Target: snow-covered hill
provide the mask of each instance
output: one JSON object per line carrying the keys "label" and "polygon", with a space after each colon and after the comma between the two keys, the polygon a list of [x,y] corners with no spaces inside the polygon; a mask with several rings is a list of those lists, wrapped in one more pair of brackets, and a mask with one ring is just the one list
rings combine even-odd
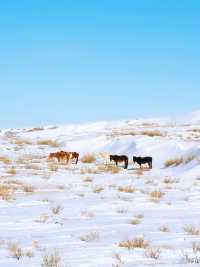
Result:
{"label": "snow-covered hill", "polygon": [[[39,128],[1,130],[0,135],[0,168],[1,172],[0,199],[0,266],[4,267],[29,266],[63,266],[98,267],[123,266],[127,267],[136,266],[163,266],[182,266],[191,261],[200,259],[199,253],[200,211],[200,112],[195,112],[175,120],[169,119],[157,119],[101,122],[75,125],[51,126]],[[80,153],[79,165],[60,163],[49,161],[48,156],[50,152],[54,152],[59,150],[76,151]],[[109,162],[108,154],[124,154],[129,156],[129,167],[126,171],[122,167],[117,168]],[[132,156],[153,156],[153,170],[148,170],[145,165],[141,171],[132,161]],[[88,154],[96,159],[91,163],[85,163],[80,160]],[[60,264],[46,265],[51,260],[48,256],[53,256]]]}

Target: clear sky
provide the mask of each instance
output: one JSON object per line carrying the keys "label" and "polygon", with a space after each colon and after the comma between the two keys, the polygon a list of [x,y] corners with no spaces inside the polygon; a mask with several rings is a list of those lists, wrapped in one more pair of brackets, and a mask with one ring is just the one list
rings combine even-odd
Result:
{"label": "clear sky", "polygon": [[22,127],[26,126],[102,120],[128,119],[132,118],[171,115],[195,110],[200,108],[200,0],[195,0],[100,0],[56,0],[9,0],[0,2],[0,127]]}

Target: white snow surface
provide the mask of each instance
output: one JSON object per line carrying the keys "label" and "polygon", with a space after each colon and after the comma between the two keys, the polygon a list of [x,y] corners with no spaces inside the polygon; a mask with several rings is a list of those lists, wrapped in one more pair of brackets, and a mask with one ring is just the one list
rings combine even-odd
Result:
{"label": "white snow surface", "polygon": [[[175,120],[169,119],[156,119],[103,122],[57,126],[49,126],[39,129],[9,129],[0,131],[0,167],[1,171],[0,206],[0,267],[36,267],[40,266],[65,267],[91,267],[174,266],[185,266],[190,262],[195,266],[200,258],[200,131],[200,112],[196,112]],[[80,159],[77,165],[71,162],[67,164],[48,160],[49,153],[61,150],[80,152]],[[109,154],[129,155],[129,167],[126,171],[121,163],[117,173],[105,169],[115,165],[109,161]],[[133,165],[132,156],[153,156],[153,169],[149,170],[146,165],[140,170],[137,164]],[[148,244],[147,248],[126,248],[120,246],[120,242],[142,237]],[[44,265],[44,255],[52,255],[56,251],[60,258],[59,265]],[[81,163],[81,158],[88,153],[95,155],[96,161],[92,163]],[[179,165],[165,166],[165,162],[172,159],[182,159]],[[12,251],[13,243],[21,250],[21,255],[18,260]],[[41,144],[40,140],[57,142],[58,146]],[[150,193],[156,191],[164,194],[159,198],[153,198]],[[156,259],[150,257],[152,249],[160,255]],[[194,241],[198,249],[194,250]],[[134,219],[138,224],[131,223]],[[187,231],[191,227],[194,231]]]}

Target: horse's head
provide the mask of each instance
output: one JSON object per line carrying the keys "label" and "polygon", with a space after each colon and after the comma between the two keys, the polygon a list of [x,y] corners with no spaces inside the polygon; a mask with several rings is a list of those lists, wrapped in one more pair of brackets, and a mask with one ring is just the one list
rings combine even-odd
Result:
{"label": "horse's head", "polygon": [[133,156],[133,162],[135,163],[137,159],[137,157],[135,156]]}
{"label": "horse's head", "polygon": [[113,155],[110,155],[110,162],[113,161]]}

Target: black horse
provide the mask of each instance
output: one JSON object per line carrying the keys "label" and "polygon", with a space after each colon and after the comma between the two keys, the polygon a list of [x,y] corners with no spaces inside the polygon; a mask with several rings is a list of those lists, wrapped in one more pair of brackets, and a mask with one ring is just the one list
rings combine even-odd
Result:
{"label": "black horse", "polygon": [[148,164],[150,170],[151,168],[152,170],[152,157],[139,157],[133,156],[133,163],[135,164],[136,163],[140,165],[140,169],[142,165],[143,164]]}
{"label": "black horse", "polygon": [[114,161],[116,165],[117,166],[118,166],[118,162],[124,162],[125,165],[124,166],[125,169],[129,168],[128,167],[128,157],[125,155],[110,155],[110,162]]}

